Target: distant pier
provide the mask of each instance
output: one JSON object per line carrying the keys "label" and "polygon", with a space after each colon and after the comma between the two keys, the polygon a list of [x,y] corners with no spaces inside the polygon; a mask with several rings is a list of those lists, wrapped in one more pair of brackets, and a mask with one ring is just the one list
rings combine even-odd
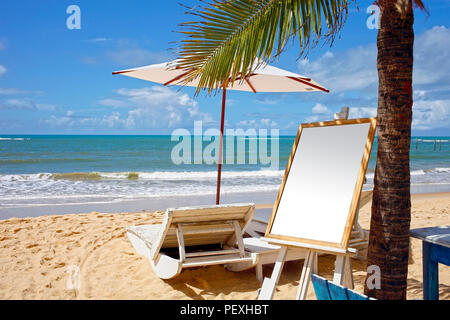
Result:
{"label": "distant pier", "polygon": [[450,141],[450,140],[434,139],[423,139],[417,138],[415,139],[416,143],[416,149],[417,151],[419,147],[419,143],[433,143],[434,147],[434,151],[441,151],[442,149],[442,144],[445,143],[449,143]]}

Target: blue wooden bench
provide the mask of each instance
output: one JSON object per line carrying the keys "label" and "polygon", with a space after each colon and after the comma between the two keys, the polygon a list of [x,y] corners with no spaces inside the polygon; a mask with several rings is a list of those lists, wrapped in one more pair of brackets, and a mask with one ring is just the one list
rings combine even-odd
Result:
{"label": "blue wooden bench", "polygon": [[318,300],[376,300],[357,292],[349,289],[343,286],[330,282],[326,279],[322,277],[312,273],[311,277],[316,296]]}

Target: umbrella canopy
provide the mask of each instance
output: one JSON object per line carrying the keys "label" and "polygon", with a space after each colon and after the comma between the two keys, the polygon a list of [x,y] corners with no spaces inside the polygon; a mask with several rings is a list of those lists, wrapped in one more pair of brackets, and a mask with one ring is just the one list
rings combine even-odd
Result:
{"label": "umbrella canopy", "polygon": [[[256,93],[259,92],[312,92],[317,91],[330,92],[326,88],[309,78],[265,64],[259,64],[255,63],[253,72],[243,77],[238,78],[234,83],[230,83],[227,87],[222,89],[223,94],[222,99],[221,132],[218,162],[218,176],[217,183],[216,204],[220,203],[220,192],[223,144],[224,120],[226,97],[226,91],[230,90],[247,91]],[[121,74],[131,77],[153,82],[160,83],[166,86],[171,85],[178,85],[198,87],[198,78],[188,83],[184,82],[183,79],[187,72],[178,67],[177,60],[130,69],[113,72],[113,74]]]}
{"label": "umbrella canopy", "polygon": [[[233,90],[255,92],[303,92],[320,91],[329,92],[328,90],[313,80],[304,76],[268,65],[255,65],[254,71],[243,79],[239,79],[225,89],[229,90]],[[122,74],[127,76],[149,81],[160,83],[164,85],[180,85],[198,87],[198,78],[188,83],[184,83],[182,79],[187,72],[177,67],[177,60],[168,62],[113,72],[113,74]]]}

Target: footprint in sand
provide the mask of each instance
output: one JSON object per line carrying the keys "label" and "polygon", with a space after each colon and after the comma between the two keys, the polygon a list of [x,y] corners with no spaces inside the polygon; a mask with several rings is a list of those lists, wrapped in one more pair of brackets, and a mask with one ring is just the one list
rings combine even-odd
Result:
{"label": "footprint in sand", "polygon": [[81,234],[81,232],[72,231],[72,232],[64,234],[63,235],[64,237],[68,237]]}

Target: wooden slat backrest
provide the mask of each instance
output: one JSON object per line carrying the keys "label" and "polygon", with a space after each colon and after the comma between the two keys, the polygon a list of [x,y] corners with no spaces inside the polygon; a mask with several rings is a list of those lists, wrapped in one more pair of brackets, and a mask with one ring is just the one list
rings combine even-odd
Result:
{"label": "wooden slat backrest", "polygon": [[152,257],[156,258],[161,248],[169,248],[178,247],[177,231],[177,224],[183,225],[184,241],[186,247],[190,246],[214,244],[228,244],[233,245],[236,240],[233,221],[237,221],[244,232],[253,217],[255,208],[254,204],[233,204],[228,205],[176,208],[178,209],[167,209],[161,230],[161,234],[155,246]]}
{"label": "wooden slat backrest", "polygon": [[209,207],[187,208],[171,209],[172,223],[191,223],[195,222],[199,223],[204,222],[220,221],[233,220],[245,220],[245,218],[248,214],[251,206],[247,205],[225,205],[223,206]]}

